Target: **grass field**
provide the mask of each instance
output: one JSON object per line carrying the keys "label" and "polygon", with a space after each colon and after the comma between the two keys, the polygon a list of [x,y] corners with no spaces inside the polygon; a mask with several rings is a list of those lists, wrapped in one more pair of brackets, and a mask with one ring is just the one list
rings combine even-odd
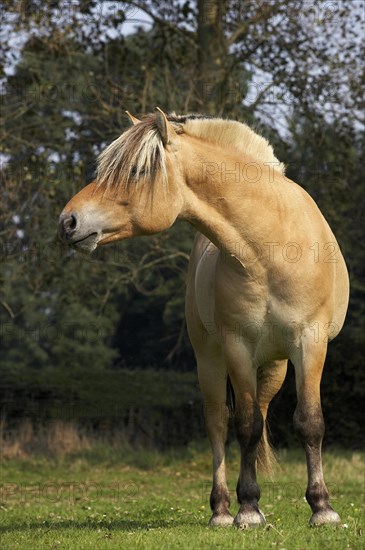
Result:
{"label": "grass field", "polygon": [[[211,549],[215,548],[236,549],[365,549],[364,526],[364,458],[359,452],[325,453],[324,462],[327,483],[332,494],[332,502],[342,519],[342,526],[336,527],[308,528],[310,510],[304,499],[306,476],[302,451],[281,452],[280,465],[272,481],[261,477],[261,507],[268,521],[264,528],[247,530],[207,528],[210,515],[209,499],[211,471],[209,450],[192,447],[180,454],[160,454],[153,452],[126,450],[122,452],[99,448],[60,460],[51,461],[44,458],[22,461],[6,461],[2,464],[0,506],[2,549],[85,548]],[[228,462],[229,474],[229,486],[232,491],[232,511],[238,510],[234,490],[238,468],[238,454],[236,449],[230,449]]]}

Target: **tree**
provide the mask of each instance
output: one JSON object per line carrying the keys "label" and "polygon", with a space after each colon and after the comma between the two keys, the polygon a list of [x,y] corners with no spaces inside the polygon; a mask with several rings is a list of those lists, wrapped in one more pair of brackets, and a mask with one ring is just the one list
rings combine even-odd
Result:
{"label": "tree", "polygon": [[[355,4],[289,1],[263,2],[152,0],[116,3],[108,7],[96,0],[73,2],[46,0],[39,11],[39,2],[11,0],[1,4],[5,33],[2,54],[3,91],[2,96],[2,153],[4,160],[0,234],[2,245],[0,312],[5,370],[9,373],[30,369],[102,369],[122,366],[172,366],[177,369],[193,368],[193,361],[183,324],[184,272],[193,233],[188,227],[178,223],[169,233],[106,248],[87,261],[61,249],[54,239],[58,214],[68,198],[93,177],[96,154],[128,126],[124,108],[141,115],[158,106],[179,112],[195,111],[253,122],[274,142],[278,157],[288,165],[288,175],[299,182],[314,196],[336,232],[350,265],[353,291],[348,323],[335,353],[342,377],[346,362],[347,384],[362,388],[357,373],[362,343],[360,329],[363,269],[358,244],[363,237],[358,219],[361,193],[359,160],[361,145],[361,47],[357,39],[361,18]],[[123,34],[123,24],[137,15],[137,7],[151,19],[149,29],[139,25],[131,35]],[[14,62],[11,32],[23,40],[18,57]],[[351,346],[351,358],[345,352],[346,346]],[[80,326],[71,328],[76,318]],[[52,340],[54,328],[59,337]]]}

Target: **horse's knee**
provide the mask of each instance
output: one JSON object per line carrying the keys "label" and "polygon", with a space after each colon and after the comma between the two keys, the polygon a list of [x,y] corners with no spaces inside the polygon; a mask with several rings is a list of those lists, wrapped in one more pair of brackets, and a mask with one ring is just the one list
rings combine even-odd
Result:
{"label": "horse's knee", "polygon": [[309,407],[297,406],[293,417],[294,429],[302,442],[311,446],[319,446],[323,438],[325,427],[321,406],[319,405]]}
{"label": "horse's knee", "polygon": [[247,405],[243,403],[236,405],[235,418],[235,422],[237,437],[241,447],[246,453],[256,449],[263,432],[264,423],[263,416],[257,403],[254,402]]}
{"label": "horse's knee", "polygon": [[226,433],[228,428],[229,412],[228,408],[225,403],[213,403],[205,402],[204,411],[205,423],[208,434],[212,433],[221,435],[224,437]]}

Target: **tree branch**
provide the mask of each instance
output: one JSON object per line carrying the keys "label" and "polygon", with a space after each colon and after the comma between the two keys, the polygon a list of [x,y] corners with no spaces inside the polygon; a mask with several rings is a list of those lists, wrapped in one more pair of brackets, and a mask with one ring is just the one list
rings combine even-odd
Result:
{"label": "tree branch", "polygon": [[182,29],[176,25],[176,26],[169,22],[156,15],[153,11],[148,8],[144,2],[127,1],[122,3],[128,4],[137,8],[145,12],[149,16],[157,23],[158,23],[172,31],[182,36],[187,39],[194,48],[197,48],[197,43],[193,36],[195,36],[187,30]]}

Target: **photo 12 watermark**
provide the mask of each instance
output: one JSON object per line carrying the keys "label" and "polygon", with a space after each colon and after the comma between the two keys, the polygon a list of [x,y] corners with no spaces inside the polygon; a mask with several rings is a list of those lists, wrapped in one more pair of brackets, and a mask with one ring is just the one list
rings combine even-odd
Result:
{"label": "photo 12 watermark", "polygon": [[78,322],[65,322],[58,324],[49,322],[37,323],[32,325],[18,324],[16,322],[8,321],[10,322],[0,323],[0,343],[4,346],[11,344],[20,346],[29,340],[34,342],[51,345],[58,341],[70,340],[85,342],[92,344],[102,340],[105,336],[103,327],[93,322],[84,323]]}
{"label": "photo 12 watermark", "polygon": [[121,483],[115,482],[108,484],[96,482],[64,481],[60,482],[54,481],[47,481],[36,483],[0,483],[0,500],[2,504],[8,505],[12,503],[31,504],[48,504],[65,503],[73,505],[83,503],[88,505],[106,500],[115,503],[133,502],[138,498],[140,491],[140,487],[136,482],[132,481]]}

